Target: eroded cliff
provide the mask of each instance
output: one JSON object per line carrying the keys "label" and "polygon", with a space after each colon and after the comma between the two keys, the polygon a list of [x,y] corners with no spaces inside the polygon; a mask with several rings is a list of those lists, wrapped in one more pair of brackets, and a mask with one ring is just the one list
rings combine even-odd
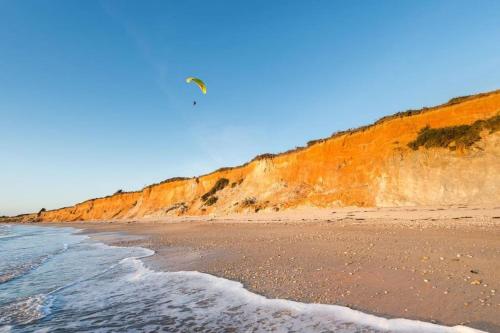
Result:
{"label": "eroded cliff", "polygon": [[[118,193],[109,197],[94,199],[68,207],[25,216],[23,220],[63,221],[120,219],[158,217],[169,215],[199,215],[215,213],[221,215],[230,213],[280,210],[304,206],[326,207],[347,206],[387,206],[453,204],[500,204],[500,133],[496,126],[500,112],[500,90],[489,93],[465,98],[455,99],[442,106],[394,115],[380,120],[373,125],[354,130],[336,134],[330,138],[311,142],[308,147],[277,155],[263,155],[240,167],[222,169],[207,175],[188,179],[176,179],[149,186],[138,192]],[[432,129],[452,128],[443,134],[456,133],[461,136],[464,128],[453,130],[453,126],[468,125],[488,119],[493,122],[493,128],[479,127],[477,139],[464,145],[453,137],[443,146],[423,146],[411,148],[408,144],[417,139],[422,129],[428,126]]]}

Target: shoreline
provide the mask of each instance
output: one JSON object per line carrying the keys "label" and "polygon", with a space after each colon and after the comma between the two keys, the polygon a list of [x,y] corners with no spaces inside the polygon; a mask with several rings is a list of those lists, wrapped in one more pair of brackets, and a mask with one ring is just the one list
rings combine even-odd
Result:
{"label": "shoreline", "polygon": [[[369,209],[353,208],[281,213],[270,216],[257,214],[226,217],[200,217],[154,221],[136,221],[45,223],[39,225],[76,227],[108,244],[122,246],[140,246],[154,250],[156,254],[143,260],[153,269],[168,271],[193,270],[240,282],[250,291],[271,298],[279,298],[307,303],[317,303],[341,305],[370,314],[388,318],[402,318],[430,322],[448,326],[463,325],[491,332],[500,332],[500,320],[497,315],[500,308],[500,243],[500,207],[483,208],[459,207],[379,208]],[[124,234],[128,237],[103,237],[106,232]]]}

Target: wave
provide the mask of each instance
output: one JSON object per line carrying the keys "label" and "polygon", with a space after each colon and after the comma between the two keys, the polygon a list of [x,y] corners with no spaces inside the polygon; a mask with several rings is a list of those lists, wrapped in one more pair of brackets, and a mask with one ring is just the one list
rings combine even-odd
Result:
{"label": "wave", "polygon": [[2,318],[0,316],[0,324],[9,324],[4,326],[5,327],[12,325],[26,325],[36,321],[50,314],[50,309],[53,299],[50,295],[40,294],[38,295],[32,296],[14,301],[1,307]]}
{"label": "wave", "polygon": [[[114,268],[122,262],[120,261],[112,265],[100,272],[89,277],[78,279],[62,286],[52,290],[45,294],[41,294],[17,300],[6,305],[0,306],[0,312],[2,315],[0,318],[0,325],[5,324],[9,325],[0,326],[0,333],[3,333],[2,328],[8,332],[12,329],[12,325],[26,325],[37,321],[45,317],[51,313],[51,307],[58,293],[64,290],[75,286],[81,283],[93,280],[106,273]],[[43,258],[35,263],[32,262],[27,271],[31,270],[39,266],[48,259],[67,250],[68,247],[66,243],[63,249],[51,255],[44,256]],[[143,248],[135,248],[136,250],[140,249],[144,254],[140,256],[125,258],[136,260],[153,255],[154,251]],[[95,243],[91,245],[103,248],[112,248],[115,247],[100,243]],[[9,281],[27,273],[24,272],[7,281]],[[0,279],[3,277],[0,274]]]}
{"label": "wave", "polygon": [[3,240],[8,239],[21,237],[21,235],[13,234],[8,234],[4,235],[0,235],[0,240]]}
{"label": "wave", "polygon": [[[129,259],[130,260],[138,260],[147,257],[151,256],[156,253],[150,249],[139,247],[130,247],[129,249],[140,250],[144,252],[144,254],[139,256],[134,256],[125,258],[116,263],[111,265],[105,269],[95,274],[88,277],[83,277],[50,291],[47,295],[52,295],[69,288],[85,282],[91,281],[105,274],[110,271],[116,267],[125,260]],[[123,248],[125,247],[113,246],[102,243],[93,243],[94,247],[109,248]]]}
{"label": "wave", "polygon": [[23,276],[44,264],[48,260],[60,254],[65,252],[68,248],[68,244],[64,244],[63,248],[50,254],[46,254],[38,257],[28,262],[23,263],[17,266],[9,268],[7,272],[0,272],[0,284],[8,282]]}
{"label": "wave", "polygon": [[[178,280],[178,287],[184,295],[176,295],[185,301],[173,300],[170,306],[185,306],[191,310],[185,312],[187,317],[196,317],[196,309],[200,309],[201,327],[217,329],[217,325],[229,326],[234,324],[243,331],[250,330],[259,327],[261,331],[276,330],[283,331],[354,332],[360,331],[373,332],[428,332],[459,333],[477,333],[482,331],[463,326],[448,327],[430,323],[405,319],[390,319],[379,317],[341,306],[336,305],[303,303],[281,299],[270,299],[246,290],[242,284],[238,282],[195,271],[165,272],[159,272],[148,269],[140,259],[126,258],[119,263],[131,269],[131,272],[125,275],[126,282],[131,283],[150,280],[148,284],[153,280]],[[220,318],[223,313],[231,314],[226,322]],[[207,319],[211,317],[216,318],[216,326]],[[177,314],[177,319],[182,321],[182,315]],[[257,315],[258,319],[254,320]]]}
{"label": "wave", "polygon": [[12,226],[8,225],[0,225],[0,240],[13,238],[14,237],[18,237],[20,236],[16,233],[13,233],[11,232]]}
{"label": "wave", "polygon": [[[0,236],[0,241],[3,240],[9,240],[17,238],[21,238],[38,237],[39,235],[39,234],[35,232],[31,233],[9,233],[1,235]],[[48,236],[50,236],[49,234]]]}

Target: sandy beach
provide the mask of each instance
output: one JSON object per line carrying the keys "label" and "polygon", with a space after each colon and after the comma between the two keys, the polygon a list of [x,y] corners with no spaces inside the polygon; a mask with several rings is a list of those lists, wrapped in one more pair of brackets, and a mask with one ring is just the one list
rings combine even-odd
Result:
{"label": "sandy beach", "polygon": [[[155,250],[157,254],[145,261],[152,268],[171,271],[194,270],[242,282],[248,290],[273,298],[282,298],[304,302],[336,304],[391,318],[398,317],[427,321],[447,325],[463,325],[492,332],[500,332],[500,297],[500,207],[478,207],[457,206],[451,207],[395,208],[304,210],[267,214],[238,215],[225,217],[187,217],[158,220],[90,222],[61,224],[79,228],[108,243],[124,246],[142,246]],[[117,232],[128,237],[118,237]]]}

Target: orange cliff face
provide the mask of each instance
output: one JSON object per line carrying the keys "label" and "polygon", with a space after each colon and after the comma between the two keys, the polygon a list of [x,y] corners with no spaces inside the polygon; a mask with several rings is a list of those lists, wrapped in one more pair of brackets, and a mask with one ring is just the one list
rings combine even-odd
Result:
{"label": "orange cliff face", "polygon": [[408,147],[408,143],[416,139],[421,129],[427,126],[438,128],[472,124],[478,120],[487,119],[500,114],[500,91],[474,96],[455,103],[424,110],[413,115],[393,116],[361,129],[333,136],[300,150],[255,160],[240,167],[230,168],[196,178],[168,181],[147,187],[141,191],[122,193],[103,198],[89,200],[71,207],[43,212],[33,218],[40,221],[62,221],[146,218],[157,218],[169,215],[201,215],[215,213],[219,215],[242,212],[278,210],[308,206],[318,207],[365,206],[437,205],[446,204],[498,204],[500,200],[500,132],[481,130],[481,139],[465,149],[452,150],[447,147],[420,148],[416,151]]}

